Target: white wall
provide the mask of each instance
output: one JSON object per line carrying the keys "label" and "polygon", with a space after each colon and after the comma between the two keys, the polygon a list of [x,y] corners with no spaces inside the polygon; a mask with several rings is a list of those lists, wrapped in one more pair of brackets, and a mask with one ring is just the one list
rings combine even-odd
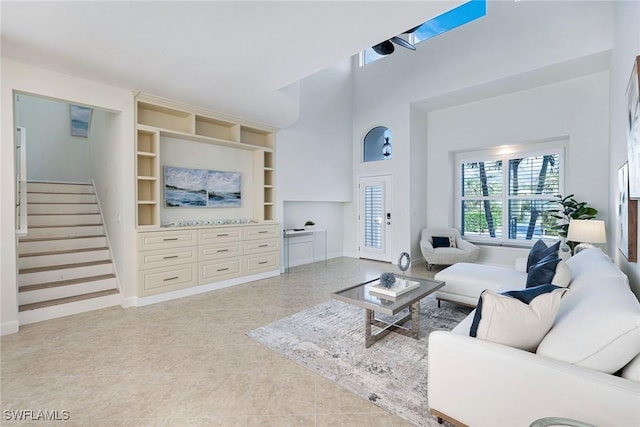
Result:
{"label": "white wall", "polygon": [[410,228],[410,237],[411,241],[410,254],[414,263],[424,259],[420,250],[420,240],[422,230],[427,222],[427,194],[424,190],[424,186],[428,179],[427,152],[428,145],[424,142],[428,140],[427,127],[427,114],[415,107],[411,107],[411,114],[410,143],[411,150],[410,162],[410,207],[411,211]]}
{"label": "white wall", "polygon": [[[588,76],[443,110],[430,112],[428,116],[427,195],[427,226],[432,227],[453,226],[456,213],[453,206],[453,152],[493,148],[505,145],[519,145],[547,139],[560,139],[567,136],[569,141],[565,161],[565,194],[575,194],[576,199],[587,202],[600,211],[598,218],[605,219],[609,216],[608,194],[609,182],[607,161],[608,155],[608,71]],[[482,252],[490,252],[496,248],[484,246]]]}
{"label": "white wall", "polygon": [[[277,151],[276,156],[278,215],[284,229],[291,228],[301,228],[306,220],[313,220],[318,228],[327,229],[328,252],[330,258],[344,255],[343,238],[345,229],[344,202],[352,200],[352,155],[351,136],[352,114],[352,84],[351,59],[327,68],[301,81],[297,88],[300,105],[300,119],[289,127],[280,130],[277,135]],[[292,248],[291,260],[310,261],[311,243],[301,243]]]}
{"label": "white wall", "polygon": [[[16,332],[18,327],[17,314],[17,284],[15,218],[15,176],[13,144],[14,140],[14,124],[13,98],[15,92],[22,92],[101,108],[120,113],[117,120],[112,123],[113,140],[118,142],[113,148],[114,164],[120,164],[122,174],[109,176],[109,185],[116,191],[114,209],[121,214],[119,223],[123,232],[111,236],[111,241],[114,246],[120,248],[114,260],[118,269],[121,284],[125,294],[136,287],[135,263],[129,261],[135,258],[135,223],[133,173],[133,126],[133,97],[130,91],[53,72],[2,58],[0,64],[1,77],[0,156],[0,282],[1,310],[0,317],[2,334]],[[105,218],[106,221],[117,220],[117,218]]]}
{"label": "white wall", "polygon": [[15,105],[17,126],[25,127],[27,136],[27,178],[31,180],[77,182],[90,182],[89,141],[96,133],[94,128],[95,114],[92,120],[89,137],[85,138],[71,135],[69,104],[55,100],[18,94]]}
{"label": "white wall", "polygon": [[[625,1],[616,3],[616,10],[614,32],[614,46],[611,63],[610,100],[610,125],[609,190],[609,213],[608,224],[617,224],[616,210],[618,189],[617,182],[617,171],[627,160],[626,131],[626,89],[635,57],[640,54],[640,2],[632,1]],[[634,293],[640,298],[640,265],[636,263],[629,263],[617,248],[619,243],[616,234],[610,232],[610,256],[614,257],[617,265],[628,275]]]}
{"label": "white wall", "polygon": [[[419,193],[427,191],[425,182],[421,184],[410,180],[419,161],[412,160],[419,143],[432,145],[432,141],[413,139],[414,126],[412,122],[410,104],[429,110],[468,103],[600,71],[607,68],[601,64],[611,46],[611,32],[615,2],[510,2],[490,1],[487,6],[487,16],[464,26],[419,44],[416,52],[398,48],[392,56],[354,70],[354,111],[353,130],[354,174],[393,173],[395,218],[393,250],[397,253],[399,248],[410,244],[415,253],[419,216],[412,222],[410,213],[426,208]],[[389,126],[394,136],[394,157],[392,161],[365,165],[358,163],[358,154],[362,138],[370,128],[377,125]],[[345,252],[355,252],[358,237],[354,227],[345,231]],[[357,213],[355,204],[349,204],[344,216],[354,224]],[[428,195],[427,204],[442,203]],[[548,118],[553,122],[561,122],[564,118],[556,116]],[[414,200],[422,206],[413,207]],[[453,127],[460,127],[459,121]],[[447,220],[440,217],[436,221]]]}
{"label": "white wall", "polygon": [[132,142],[129,138],[122,138],[122,125],[128,121],[124,113],[119,113],[95,109],[91,127],[91,137],[89,147],[90,171],[103,214],[104,224],[115,266],[119,287],[124,298],[132,296],[136,293],[135,273],[132,269],[131,258],[126,258],[131,255],[132,243],[136,240],[127,224],[133,213],[131,209],[132,203],[126,197],[132,194],[125,188],[133,186],[134,179],[126,174],[131,173],[132,160],[123,161],[123,156],[133,155]]}
{"label": "white wall", "polygon": [[351,166],[351,138],[352,83],[350,60],[346,60],[327,68],[301,81],[299,90],[300,110],[300,119],[294,124],[279,131],[277,135],[277,153],[278,199],[285,201],[348,201],[352,199],[351,186],[352,179]]}

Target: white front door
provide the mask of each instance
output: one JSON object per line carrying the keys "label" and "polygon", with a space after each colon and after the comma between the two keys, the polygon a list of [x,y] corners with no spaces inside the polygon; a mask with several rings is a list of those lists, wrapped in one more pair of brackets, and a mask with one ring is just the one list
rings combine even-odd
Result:
{"label": "white front door", "polygon": [[381,175],[379,176],[360,177],[358,181],[359,197],[358,225],[359,229],[359,257],[383,261],[391,261],[390,248],[390,241],[392,220],[391,215],[391,175]]}

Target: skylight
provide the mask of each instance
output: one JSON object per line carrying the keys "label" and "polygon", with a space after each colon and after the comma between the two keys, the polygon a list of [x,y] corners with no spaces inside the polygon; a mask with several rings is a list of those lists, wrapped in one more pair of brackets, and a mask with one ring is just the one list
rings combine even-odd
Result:
{"label": "skylight", "polygon": [[[466,24],[486,15],[486,0],[471,0],[422,24],[410,34],[400,35],[414,45],[448,31]],[[377,53],[371,48],[366,48],[361,54],[361,66],[371,63],[385,56]]]}

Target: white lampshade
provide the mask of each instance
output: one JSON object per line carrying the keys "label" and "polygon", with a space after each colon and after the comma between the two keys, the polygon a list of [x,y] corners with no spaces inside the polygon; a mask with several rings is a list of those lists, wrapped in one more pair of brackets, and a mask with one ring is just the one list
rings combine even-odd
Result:
{"label": "white lampshade", "polygon": [[572,219],[569,224],[567,239],[569,241],[581,243],[606,243],[605,223],[601,220],[582,220]]}

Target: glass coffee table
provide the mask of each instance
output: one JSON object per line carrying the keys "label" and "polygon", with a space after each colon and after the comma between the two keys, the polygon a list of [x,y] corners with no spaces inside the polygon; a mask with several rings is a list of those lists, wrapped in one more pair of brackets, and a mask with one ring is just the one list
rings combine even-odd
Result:
{"label": "glass coffee table", "polygon": [[[392,331],[417,339],[419,338],[420,300],[444,286],[445,282],[433,280],[405,277],[405,279],[419,283],[418,287],[396,297],[384,296],[370,289],[380,282],[378,277],[374,279],[339,291],[331,294],[331,298],[345,302],[365,309],[365,347],[368,348]],[[390,316],[395,316],[408,307],[409,313],[401,318],[390,322],[375,318],[375,312]],[[372,326],[380,328],[380,332],[372,333]],[[411,328],[402,326],[411,319]]]}

